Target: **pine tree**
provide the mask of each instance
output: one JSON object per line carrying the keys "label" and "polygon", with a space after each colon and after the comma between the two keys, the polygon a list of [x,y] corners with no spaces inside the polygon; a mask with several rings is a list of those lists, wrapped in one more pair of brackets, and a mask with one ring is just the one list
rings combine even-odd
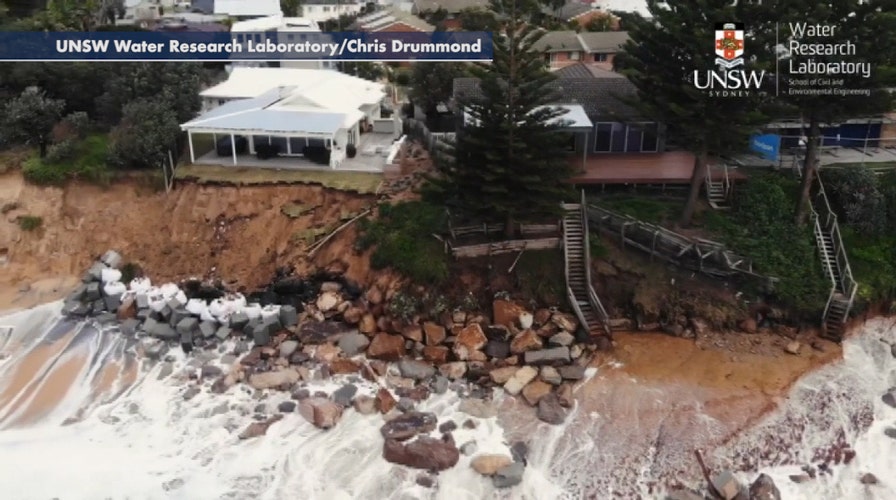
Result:
{"label": "pine tree", "polygon": [[570,199],[570,187],[566,182],[572,172],[564,147],[566,137],[562,131],[562,109],[548,105],[556,101],[551,85],[555,77],[546,69],[541,55],[531,49],[542,33],[525,22],[526,13],[516,0],[499,0],[492,3],[492,10],[505,15],[507,20],[500,32],[495,32],[493,62],[472,67],[470,72],[479,82],[480,95],[466,99],[459,104],[465,111],[467,124],[459,130],[448,159],[437,162],[438,175],[430,180],[429,193],[456,213],[486,221],[499,214],[505,223],[505,235],[512,238],[516,221],[557,213],[561,202]]}
{"label": "pine tree", "polygon": [[[768,69],[776,74],[778,86],[777,92],[779,113],[787,117],[799,116],[803,122],[806,146],[800,192],[796,207],[796,221],[800,224],[805,223],[811,189],[818,165],[818,149],[822,141],[821,132],[822,124],[834,124],[846,119],[880,114],[892,109],[893,97],[885,88],[894,86],[893,77],[894,52],[892,47],[896,33],[896,0],[871,0],[859,3],[854,0],[829,0],[823,3],[804,0],[774,0],[744,6],[748,16],[757,19],[755,37],[765,48],[758,53]],[[871,73],[868,77],[857,73],[829,74],[801,74],[801,64],[811,59],[818,63],[837,63],[841,61],[870,64]],[[855,55],[800,55],[791,50],[793,43],[826,44],[851,42],[855,47]],[[810,95],[796,93],[809,89],[826,87],[832,89],[868,89],[869,95]],[[798,38],[797,25],[819,25],[833,28],[832,36],[810,37],[804,31],[802,39]],[[791,80],[810,80],[819,78],[843,81],[839,84],[819,85],[790,84]]]}
{"label": "pine tree", "polygon": [[[735,97],[714,96],[693,84],[695,71],[703,72],[716,69],[714,44],[716,23],[738,22],[738,13],[730,0],[683,0],[670,3],[648,0],[648,9],[654,19],[646,19],[636,14],[623,17],[630,38],[614,61],[617,70],[625,74],[638,90],[638,98],[630,103],[642,114],[666,125],[666,140],[688,150],[695,156],[689,195],[681,216],[681,223],[686,226],[691,223],[698,198],[709,168],[709,156],[736,154],[746,149],[750,135],[763,121],[758,104],[763,97],[760,91],[753,89],[747,95]],[[749,47],[745,47],[746,66],[749,70]]]}

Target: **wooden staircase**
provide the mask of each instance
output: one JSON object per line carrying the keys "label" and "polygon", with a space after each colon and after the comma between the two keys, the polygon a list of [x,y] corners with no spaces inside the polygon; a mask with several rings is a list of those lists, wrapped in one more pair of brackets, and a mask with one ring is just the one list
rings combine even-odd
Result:
{"label": "wooden staircase", "polygon": [[817,192],[812,200],[811,207],[815,238],[823,268],[831,282],[832,286],[822,319],[822,336],[838,342],[842,340],[846,321],[854,302],[858,286],[853,277],[840,233],[836,215],[832,210],[826,196],[820,174],[817,172]]}
{"label": "wooden staircase", "polygon": [[707,200],[712,208],[718,210],[726,210],[730,209],[730,205],[729,201],[731,189],[731,185],[728,170],[728,165],[723,165],[724,175],[722,180],[713,180],[711,167],[707,167],[705,185]]}
{"label": "wooden staircase", "polygon": [[591,284],[589,235],[585,196],[583,191],[581,204],[563,204],[564,213],[563,220],[563,245],[568,299],[579,321],[588,332],[590,338],[603,335],[611,336],[611,329],[608,315]]}

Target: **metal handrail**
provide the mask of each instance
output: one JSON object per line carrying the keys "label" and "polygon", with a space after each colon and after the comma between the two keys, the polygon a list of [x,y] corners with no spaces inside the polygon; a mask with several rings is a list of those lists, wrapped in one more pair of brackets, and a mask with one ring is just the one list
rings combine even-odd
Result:
{"label": "metal handrail", "polygon": [[[825,254],[824,260],[828,268],[832,283],[832,288],[829,295],[821,321],[826,321],[830,309],[836,295],[839,292],[847,296],[846,313],[841,321],[846,322],[848,314],[854,302],[858,288],[858,284],[853,276],[839,227],[837,215],[832,209],[825,191],[820,172],[816,174],[818,185],[818,192],[814,198],[825,211],[825,219],[822,225],[821,215],[816,211],[814,202],[810,204],[816,233],[823,243],[824,231],[828,232],[831,237],[831,244],[836,247],[831,249],[834,260],[833,264]],[[834,278],[832,264],[838,265],[839,280]]]}
{"label": "metal handrail", "polygon": [[590,236],[587,199],[584,189],[581,192],[581,211],[580,216],[583,229],[583,247],[585,266],[585,275],[589,302],[599,315],[604,327],[606,333],[610,336],[611,332],[609,324],[609,316],[592,286],[591,273]]}
{"label": "metal handrail", "polygon": [[[567,297],[577,318],[582,325],[587,328],[587,324],[583,313],[580,308],[576,297],[572,289],[569,285],[569,245],[567,240],[568,236],[567,226],[565,218],[562,221],[563,231],[564,269],[565,273]],[[570,207],[570,205],[562,204],[564,208]]]}

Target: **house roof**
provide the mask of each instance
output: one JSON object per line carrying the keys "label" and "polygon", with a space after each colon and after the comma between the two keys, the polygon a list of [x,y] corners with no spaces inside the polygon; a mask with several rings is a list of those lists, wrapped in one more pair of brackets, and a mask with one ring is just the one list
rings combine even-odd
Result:
{"label": "house roof", "polygon": [[[605,71],[596,71],[580,68],[573,70],[564,69],[554,73],[557,77],[550,85],[555,94],[554,103],[565,105],[579,104],[592,122],[598,118],[617,117],[621,119],[638,117],[638,112],[624,102],[623,99],[637,96],[637,90],[631,82],[622,75]],[[457,78],[454,82],[454,100],[474,99],[481,95],[477,78]]]}
{"label": "house roof", "polygon": [[595,3],[601,10],[609,12],[633,12],[641,14],[644,18],[653,18],[647,7],[647,0],[596,0]]}
{"label": "house roof", "polygon": [[533,45],[533,49],[542,52],[563,52],[574,51],[597,52],[616,52],[629,38],[628,33],[624,31],[592,32],[579,33],[569,30],[564,31],[548,31],[537,41]]}
{"label": "house roof", "polygon": [[273,30],[275,29],[285,31],[296,31],[321,32],[318,24],[310,19],[298,17],[285,17],[280,14],[237,22],[232,24],[231,31],[236,33],[241,32],[255,32]]}
{"label": "house roof", "polygon": [[442,9],[449,13],[454,14],[470,8],[488,8],[490,4],[489,0],[413,0],[414,8],[417,12],[435,11]]}
{"label": "house roof", "polygon": [[339,129],[349,127],[365,116],[361,110],[338,111],[295,106],[288,100],[298,89],[294,87],[278,87],[253,98],[230,101],[180,126],[184,130],[207,130],[241,132],[258,132],[292,134],[302,136],[333,136]]}
{"label": "house roof", "polygon": [[288,87],[292,89],[291,95],[284,100],[296,106],[345,111],[356,110],[366,104],[377,103],[386,95],[384,85],[333,70],[324,69],[248,67],[234,67],[227,81],[200,92],[203,97],[241,99],[258,97],[275,88]]}
{"label": "house roof", "polygon": [[356,30],[372,32],[379,31],[392,25],[398,23],[404,24],[422,32],[431,32],[435,30],[435,27],[412,14],[395,8],[389,7],[361,17],[358,17],[351,27]]}
{"label": "house roof", "polygon": [[543,11],[544,14],[549,15],[561,20],[568,21],[573,19],[586,13],[599,10],[590,4],[579,2],[569,2],[559,8],[553,9],[549,7],[545,7]]}
{"label": "house roof", "polygon": [[620,50],[623,45],[628,41],[630,37],[626,31],[606,31],[604,32],[586,32],[580,33],[578,37],[582,44],[585,51],[588,52],[614,53]]}
{"label": "house roof", "polygon": [[279,0],[214,0],[214,14],[225,14],[236,17],[249,16],[261,16],[282,15]]}
{"label": "house roof", "polygon": [[588,64],[579,62],[559,69],[554,72],[556,78],[562,78],[566,79],[573,78],[612,78],[625,79],[625,76],[601,67],[595,64]]}

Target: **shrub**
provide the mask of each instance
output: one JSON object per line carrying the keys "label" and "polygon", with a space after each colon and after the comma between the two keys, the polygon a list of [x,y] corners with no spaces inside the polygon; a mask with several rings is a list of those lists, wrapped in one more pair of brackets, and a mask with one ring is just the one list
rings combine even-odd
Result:
{"label": "shrub", "polygon": [[92,125],[87,113],[80,111],[71,113],[64,118],[62,122],[71,126],[79,138],[85,138],[90,131]]}
{"label": "shrub", "polygon": [[395,294],[387,306],[387,311],[394,317],[405,320],[409,320],[420,311],[422,305],[420,300],[411,293],[407,291],[402,291]]}
{"label": "shrub", "polygon": [[60,143],[51,147],[52,156],[48,150],[48,157],[41,159],[35,156],[26,161],[23,167],[23,173],[26,179],[36,184],[45,185],[60,185],[70,178],[79,178],[103,184],[108,183],[111,179],[111,173],[107,166],[107,136],[96,134],[76,142],[72,142],[71,146]]}
{"label": "shrub", "polygon": [[42,218],[38,216],[25,215],[17,218],[17,222],[20,228],[24,231],[34,231],[38,229],[42,226]]}
{"label": "shrub", "polygon": [[52,145],[48,148],[47,155],[43,161],[47,163],[57,163],[69,160],[76,154],[77,144],[75,140],[71,139],[67,139]]}
{"label": "shrub", "polygon": [[418,201],[413,201],[392,205],[385,203],[378,206],[378,220],[363,219],[360,223],[361,235],[357,243],[357,248],[362,251],[371,248],[375,249],[371,257],[371,265],[376,269],[392,268],[403,274],[418,284],[442,284],[448,278],[448,262],[441,243],[431,235],[443,231],[446,225],[447,216],[444,209]]}
{"label": "shrub", "polygon": [[880,234],[887,226],[887,213],[885,197],[878,189],[878,180],[874,172],[862,166],[852,166],[834,170],[824,174],[824,180],[828,197],[833,209],[841,220],[854,228],[861,233],[868,235]]}
{"label": "shrub", "polygon": [[348,144],[346,147],[346,156],[349,158],[353,158],[356,156],[357,152],[356,146],[353,144]]}
{"label": "shrub", "polygon": [[39,157],[35,156],[25,161],[23,168],[23,175],[30,182],[41,185],[60,185],[66,180],[67,172],[59,165],[44,163]]}

